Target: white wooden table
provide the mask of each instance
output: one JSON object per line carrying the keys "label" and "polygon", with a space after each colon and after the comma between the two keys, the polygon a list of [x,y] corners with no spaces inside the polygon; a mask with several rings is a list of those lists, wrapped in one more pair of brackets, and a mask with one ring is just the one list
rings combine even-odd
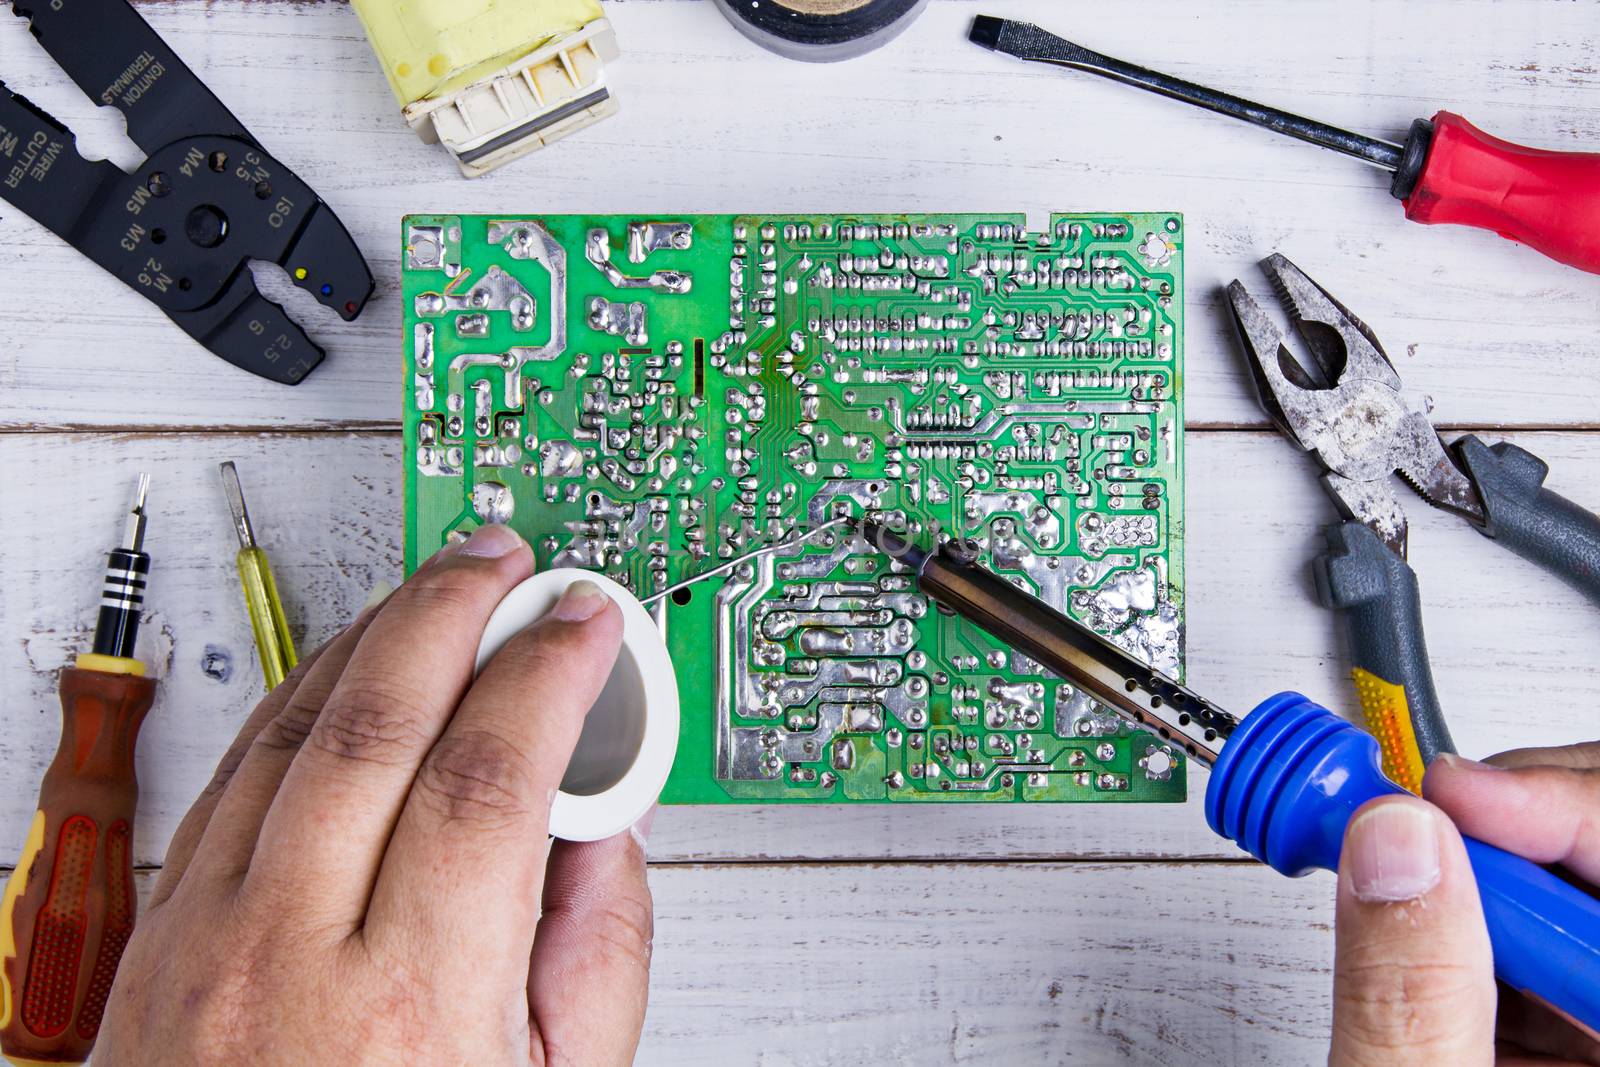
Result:
{"label": "white wooden table", "polygon": [[[609,0],[625,59],[611,67],[622,115],[472,184],[404,128],[351,10],[337,0],[172,0],[140,9],[252,130],[333,204],[373,263],[379,291],[360,323],[348,327],[281,282],[332,355],[297,389],[272,386],[209,357],[143,301],[18,213],[0,205],[0,692],[0,857],[17,855],[57,733],[54,674],[87,639],[101,562],[136,471],[153,473],[149,546],[156,559],[145,652],[164,684],[139,749],[142,796],[136,858],[147,882],[178,820],[263,688],[231,565],[235,547],[215,473],[219,459],[236,459],[302,647],[318,644],[400,567],[398,232],[404,211],[1181,210],[1187,218],[1189,680],[1241,711],[1277,688],[1297,687],[1352,713],[1340,625],[1314,602],[1307,566],[1333,513],[1307,462],[1265,427],[1218,308],[1219,288],[1273,249],[1290,254],[1375,327],[1412,387],[1432,393],[1439,427],[1509,436],[1550,460],[1557,489],[1600,506],[1600,282],[1481,232],[1404,225],[1377,171],[1098,79],[1013,62],[964,43],[967,20],[985,10],[1050,24],[1108,52],[1384,137],[1443,105],[1523,143],[1600,148],[1600,5],[1581,2],[1245,0],[1226,5],[936,0],[909,33],[874,55],[825,68],[786,62],[756,49],[700,0]],[[1307,1063],[1323,1056],[1329,1025],[1332,879],[1287,880],[1243,859],[1204,828],[1197,772],[1188,806],[665,809],[650,844],[658,917],[652,1006],[639,1062],[657,1064],[1256,1063]],[[1406,500],[1438,685],[1464,754],[1576,740],[1598,732],[1600,618],[1577,595],[1413,498]],[[16,20],[0,17],[0,75],[79,131],[88,149],[130,166],[140,155],[58,72]]]}

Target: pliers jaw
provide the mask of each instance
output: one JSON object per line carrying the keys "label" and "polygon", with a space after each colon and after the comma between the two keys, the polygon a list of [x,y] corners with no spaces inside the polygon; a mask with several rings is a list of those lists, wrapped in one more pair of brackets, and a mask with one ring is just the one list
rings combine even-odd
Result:
{"label": "pliers jaw", "polygon": [[1482,525],[1484,511],[1476,489],[1447,453],[1423,409],[1404,398],[1399,376],[1373,333],[1364,323],[1284,256],[1273,254],[1262,265],[1312,359],[1309,363],[1294,356],[1276,324],[1236,279],[1227,289],[1228,303],[1262,405],[1280,431],[1299,447],[1313,453],[1325,469],[1323,483],[1343,514],[1368,526],[1402,559],[1406,554],[1407,528],[1404,512],[1389,486],[1389,475],[1397,473],[1427,501]]}

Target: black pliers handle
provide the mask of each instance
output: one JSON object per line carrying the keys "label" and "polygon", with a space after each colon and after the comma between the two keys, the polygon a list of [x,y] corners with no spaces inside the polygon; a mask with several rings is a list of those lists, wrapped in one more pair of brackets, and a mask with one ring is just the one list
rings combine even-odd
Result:
{"label": "black pliers handle", "polygon": [[1316,457],[1324,468],[1323,483],[1346,520],[1327,530],[1329,549],[1314,565],[1320,599],[1348,617],[1358,693],[1369,727],[1382,744],[1386,770],[1395,781],[1417,791],[1425,765],[1437,754],[1454,750],[1434,685],[1424,639],[1418,582],[1407,562],[1407,522],[1389,479],[1396,474],[1428,503],[1458,515],[1487,536],[1566,581],[1600,605],[1600,517],[1543,488],[1547,465],[1527,451],[1506,443],[1490,447],[1468,434],[1447,448],[1432,427],[1422,406],[1405,398],[1398,375],[1370,328],[1286,258],[1274,254],[1262,264],[1312,359],[1297,360],[1276,325],[1237,280],[1228,287],[1228,303],[1262,405],[1284,436]]}
{"label": "black pliers handle", "polygon": [[16,0],[13,6],[48,53],[95,102],[122,110],[130,138],[150,155],[132,175],[107,162],[89,162],[77,152],[73,135],[59,122],[0,83],[0,194],[148,299],[211,351],[234,365],[275,381],[297,384],[325,354],[284,311],[259,293],[246,264],[252,260],[278,263],[303,288],[348,321],[359,314],[373,291],[373,278],[358,248],[332,210],[295,174],[270,155],[124,0]]}

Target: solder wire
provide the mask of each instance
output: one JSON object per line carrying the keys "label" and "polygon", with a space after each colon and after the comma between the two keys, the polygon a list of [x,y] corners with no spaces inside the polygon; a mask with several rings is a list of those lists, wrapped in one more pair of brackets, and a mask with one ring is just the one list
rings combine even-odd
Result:
{"label": "solder wire", "polygon": [[640,600],[642,604],[648,605],[681,590],[726,573],[754,558],[800,545],[821,533],[850,523],[852,519],[841,517],[824,523],[804,533],[780,542],[764,546],[727,561],[711,569],[679,582]]}

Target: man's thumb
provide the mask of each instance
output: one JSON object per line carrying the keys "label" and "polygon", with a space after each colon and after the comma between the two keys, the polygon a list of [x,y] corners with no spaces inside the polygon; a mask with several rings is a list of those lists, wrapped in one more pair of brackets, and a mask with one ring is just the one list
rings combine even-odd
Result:
{"label": "man's thumb", "polygon": [[1390,796],[1364,804],[1347,827],[1338,873],[1333,1035],[1330,1067],[1353,1067],[1451,1064],[1472,1067],[1492,1064],[1496,1000],[1491,951],[1476,888],[1460,836],[1451,823],[1430,804],[1411,796]]}

